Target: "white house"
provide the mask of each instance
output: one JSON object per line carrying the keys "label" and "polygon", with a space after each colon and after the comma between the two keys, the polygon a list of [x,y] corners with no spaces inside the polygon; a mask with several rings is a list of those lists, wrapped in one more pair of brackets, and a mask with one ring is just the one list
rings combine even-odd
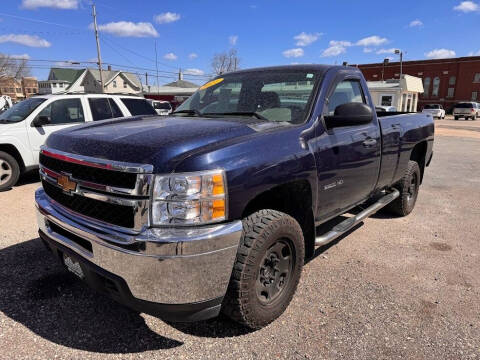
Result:
{"label": "white house", "polygon": [[383,81],[368,81],[367,84],[373,101],[376,106],[394,106],[398,111],[407,112],[417,112],[417,107],[419,94],[424,92],[423,84],[421,78],[408,75],[403,75],[401,79],[395,79]]}
{"label": "white house", "polygon": [[[142,92],[142,85],[138,77],[132,73],[122,71],[112,70],[110,68],[107,70],[102,70],[102,77],[104,89],[103,92],[106,93],[139,94]],[[100,76],[99,70],[95,69],[87,69],[87,72],[81,84],[87,93],[101,93]]]}
{"label": "white house", "polygon": [[51,68],[47,81],[38,81],[39,88],[38,90],[39,94],[52,94],[68,92],[71,93],[81,93],[86,92],[84,88],[81,84],[86,73],[87,69],[56,68]]}

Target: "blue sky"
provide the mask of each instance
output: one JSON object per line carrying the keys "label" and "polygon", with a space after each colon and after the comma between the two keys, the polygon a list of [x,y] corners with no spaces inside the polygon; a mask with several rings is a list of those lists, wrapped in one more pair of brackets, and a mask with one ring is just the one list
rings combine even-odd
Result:
{"label": "blue sky", "polygon": [[[100,31],[102,57],[104,62],[127,66],[133,71],[155,73],[155,40],[157,45],[161,83],[171,81],[174,72],[181,68],[192,74],[188,77],[201,84],[206,79],[200,75],[211,74],[211,60],[214,54],[235,47],[238,52],[242,68],[297,63],[359,63],[380,62],[386,57],[396,58],[392,53],[395,48],[403,49],[405,60],[460,56],[480,55],[480,1],[440,0],[369,1],[271,0],[212,1],[97,0],[96,4]],[[52,60],[95,61],[96,51],[94,35],[92,29],[91,0],[2,0],[0,11],[0,52],[20,56],[28,56],[34,66],[33,73],[41,79],[46,77],[53,62],[41,62],[35,60]]]}

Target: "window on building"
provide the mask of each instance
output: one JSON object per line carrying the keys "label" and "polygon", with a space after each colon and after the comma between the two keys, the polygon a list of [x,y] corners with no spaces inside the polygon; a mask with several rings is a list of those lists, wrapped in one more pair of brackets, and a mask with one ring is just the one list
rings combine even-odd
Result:
{"label": "window on building", "polygon": [[50,125],[64,124],[73,123],[84,122],[84,115],[82,106],[80,98],[71,98],[67,99],[63,99],[57,100],[53,102],[47,106],[40,112],[38,116],[43,116],[47,117]]}
{"label": "window on building", "polygon": [[456,77],[455,76],[451,76],[449,79],[449,85],[455,85],[456,81]]}
{"label": "window on building", "polygon": [[117,86],[116,80],[113,80],[113,88],[116,88]]}
{"label": "window on building", "polygon": [[433,97],[438,97],[440,84],[440,79],[439,77],[435,77],[433,81],[432,94]]}
{"label": "window on building", "polygon": [[429,96],[430,86],[431,79],[430,77],[426,77],[424,80],[424,97],[428,97]]}
{"label": "window on building", "polygon": [[52,87],[55,88],[57,87],[57,83],[52,83]]}
{"label": "window on building", "polygon": [[474,78],[473,82],[478,83],[480,83],[480,73],[476,73],[474,76]]}
{"label": "window on building", "polygon": [[16,88],[16,92],[18,93],[22,92],[21,88]]}
{"label": "window on building", "polygon": [[14,92],[14,88],[10,88],[10,92],[13,93]]}
{"label": "window on building", "polygon": [[393,95],[382,95],[381,98],[381,105],[384,106],[392,106],[393,104]]}
{"label": "window on building", "polygon": [[123,81],[123,88],[127,88],[127,82],[125,81]]}
{"label": "window on building", "polygon": [[451,87],[449,89],[448,87],[447,97],[450,98],[454,97],[454,89],[455,88]]}
{"label": "window on building", "polygon": [[472,96],[471,100],[476,101],[477,99],[478,94],[477,91],[473,91],[475,92],[472,92]]}
{"label": "window on building", "polygon": [[59,83],[59,87],[62,88],[63,88],[63,83]]}

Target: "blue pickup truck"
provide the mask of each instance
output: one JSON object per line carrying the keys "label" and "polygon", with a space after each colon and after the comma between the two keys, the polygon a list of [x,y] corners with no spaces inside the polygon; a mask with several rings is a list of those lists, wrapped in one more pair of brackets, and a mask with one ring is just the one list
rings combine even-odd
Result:
{"label": "blue pickup truck", "polygon": [[[35,194],[40,238],[65,266],[95,289],[138,311],[149,313],[171,321],[197,321],[217,316],[220,312],[251,328],[263,327],[281,315],[294,295],[305,259],[312,256],[316,247],[323,246],[349,230],[370,215],[383,208],[399,216],[406,216],[413,210],[425,170],[433,157],[434,125],[430,114],[376,113],[366,82],[357,68],[343,66],[297,65],[244,70],[219,76],[204,85],[168,117],[141,117],[102,121],[61,130],[50,135],[40,154],[40,171],[42,186]],[[327,221],[350,211],[352,215],[342,222],[321,232]]]}

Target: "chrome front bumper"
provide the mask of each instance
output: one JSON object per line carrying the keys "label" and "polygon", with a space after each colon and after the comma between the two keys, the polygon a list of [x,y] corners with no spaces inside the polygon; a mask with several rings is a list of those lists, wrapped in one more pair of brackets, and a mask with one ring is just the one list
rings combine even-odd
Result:
{"label": "chrome front bumper", "polygon": [[[224,296],[229,282],[238,246],[242,232],[242,223],[239,221],[211,226],[191,228],[150,228],[137,235],[116,233],[114,236],[101,231],[96,226],[89,227],[84,220],[76,221],[74,214],[53,201],[39,188],[35,194],[39,230],[49,238],[69,249],[95,265],[123,279],[135,298],[151,302],[166,304],[185,304],[206,301]],[[91,245],[91,252],[74,238],[87,240]],[[55,229],[61,228],[60,235]],[[68,234],[74,234],[69,239]],[[123,242],[129,246],[122,246]]]}

